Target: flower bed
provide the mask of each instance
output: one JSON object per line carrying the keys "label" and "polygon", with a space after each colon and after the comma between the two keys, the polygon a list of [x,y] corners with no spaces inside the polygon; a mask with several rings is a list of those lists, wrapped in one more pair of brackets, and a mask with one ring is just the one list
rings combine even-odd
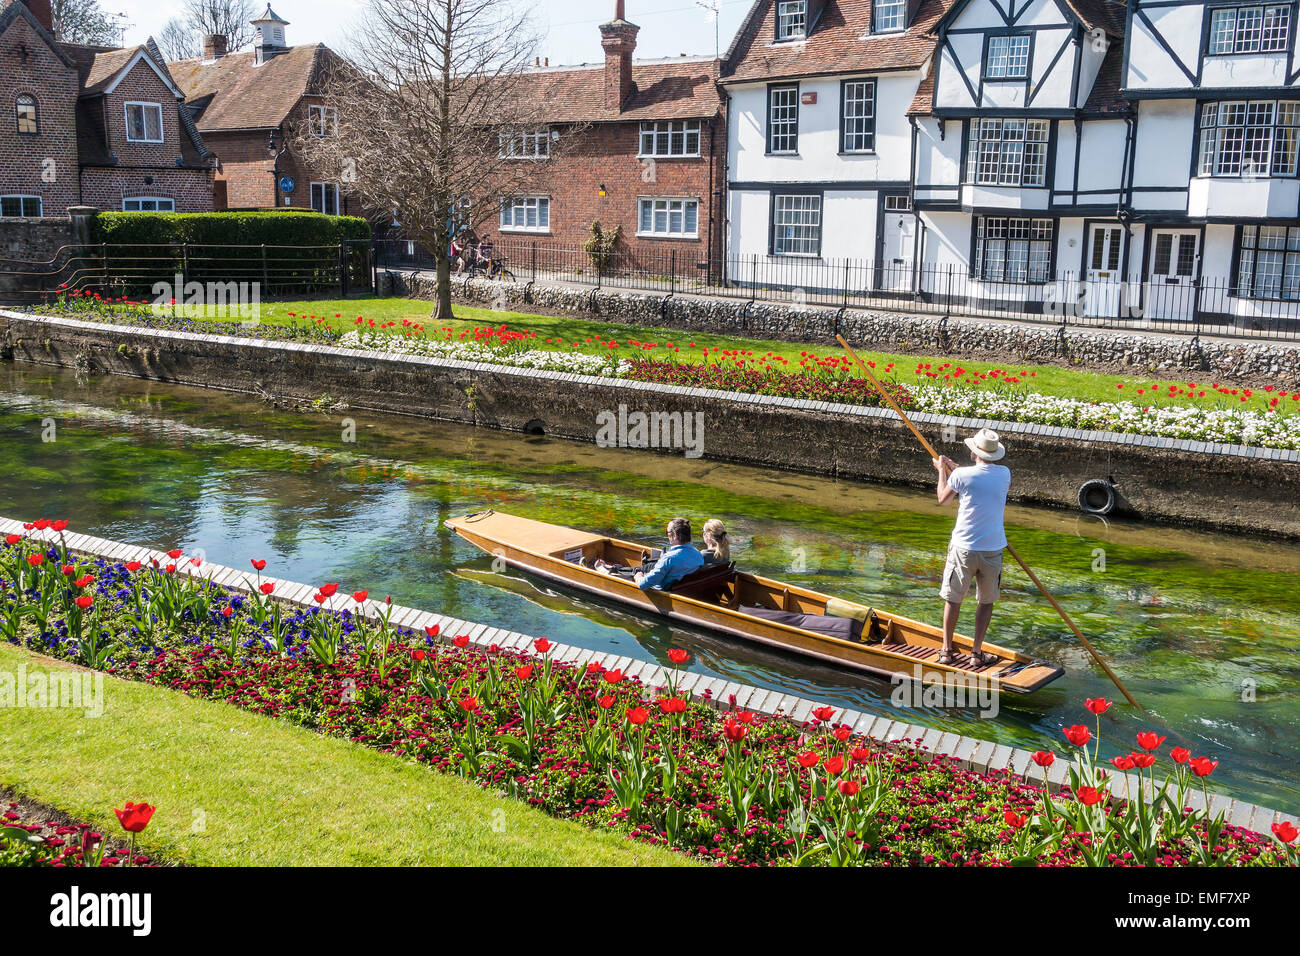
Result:
{"label": "flower bed", "polygon": [[[71,867],[93,867],[158,866],[147,854],[134,852],[134,840],[127,843],[107,836],[86,823],[70,823],[45,809],[26,801],[10,800],[0,805],[4,808],[0,815],[0,868],[40,866]],[[124,830],[133,837],[147,826],[153,808],[141,807],[128,802],[124,808],[116,811]]]}
{"label": "flower bed", "polygon": [[[469,649],[467,637],[391,627],[389,604],[356,590],[346,611],[282,605],[261,575],[267,563],[254,559],[245,596],[204,580],[202,563],[175,550],[154,567],[70,555],[58,536],[62,522],[35,522],[29,530],[54,532],[52,542],[11,536],[0,551],[4,638],[46,654],[316,729],[507,792],[558,817],[610,829],[720,864],[1001,865],[1012,863],[1175,866],[1193,864],[1271,865],[1288,861],[1294,828],[1270,840],[1184,808],[1193,770],[1203,785],[1214,761],[1174,759],[1172,774],[1156,802],[1107,806],[1107,779],[1077,727],[1067,732],[1076,749],[1069,796],[1055,797],[1004,772],[976,773],[907,747],[889,748],[836,724],[834,708],[819,708],[806,724],[730,709],[725,714],[679,690],[677,669],[663,687],[651,687],[596,665],[580,668],[554,660],[544,638],[527,654]],[[340,593],[333,582],[318,588],[317,606]],[[674,668],[688,663],[689,654],[669,651]]]}

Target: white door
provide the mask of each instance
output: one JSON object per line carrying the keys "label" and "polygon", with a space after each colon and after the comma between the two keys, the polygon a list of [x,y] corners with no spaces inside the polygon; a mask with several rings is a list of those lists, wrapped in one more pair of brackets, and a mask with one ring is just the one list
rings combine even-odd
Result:
{"label": "white door", "polygon": [[1147,318],[1189,321],[1195,318],[1197,291],[1195,281],[1198,271],[1199,251],[1199,231],[1187,229],[1153,229],[1150,234],[1151,247],[1148,285]]}
{"label": "white door", "polygon": [[1116,224],[1093,224],[1090,231],[1086,276],[1087,282],[1083,303],[1085,315],[1096,317],[1118,317],[1122,286],[1120,273],[1124,233],[1123,228]]}
{"label": "white door", "polygon": [[889,195],[884,198],[882,258],[878,288],[883,291],[911,291],[913,282],[915,219],[911,208],[910,197],[905,195]]}

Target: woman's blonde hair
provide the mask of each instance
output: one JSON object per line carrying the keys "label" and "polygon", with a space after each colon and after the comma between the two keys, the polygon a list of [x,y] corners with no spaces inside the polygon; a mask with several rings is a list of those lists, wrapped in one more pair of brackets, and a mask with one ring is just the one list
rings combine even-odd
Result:
{"label": "woman's blonde hair", "polygon": [[701,532],[705,538],[710,538],[715,542],[714,549],[717,556],[720,560],[725,562],[730,560],[728,534],[720,519],[710,519],[703,526]]}

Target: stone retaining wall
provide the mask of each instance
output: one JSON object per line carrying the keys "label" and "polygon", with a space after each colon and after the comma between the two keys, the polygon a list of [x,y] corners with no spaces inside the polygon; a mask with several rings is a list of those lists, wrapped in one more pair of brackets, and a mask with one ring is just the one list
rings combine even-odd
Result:
{"label": "stone retaining wall", "polygon": [[[851,710],[838,710],[835,722],[851,727],[854,733],[894,747],[907,746],[920,750],[923,756],[948,755],[975,772],[1003,771],[1039,787],[1045,778],[1027,750]],[[734,707],[805,723],[821,702],[689,671],[680,675],[676,686],[721,712]],[[418,632],[437,624],[443,644],[460,635],[467,635],[471,646],[483,652],[494,644],[505,651],[532,653],[536,637],[394,604],[389,610],[391,624]],[[549,655],[555,660],[582,667],[593,661],[652,687],[663,687],[671,675],[657,663],[553,642]],[[1211,792],[1208,809],[1213,816],[1223,810],[1228,823],[1265,834],[1271,833],[1271,825],[1295,816],[1220,794]],[[163,552],[68,531],[62,537],[70,550],[123,563],[134,560],[144,563],[169,561]],[[185,563],[177,572],[245,593],[251,593],[248,572],[206,562],[199,569]],[[291,605],[313,608],[316,587],[262,575],[257,580],[274,585],[275,598]],[[1110,771],[1112,800],[1121,801],[1141,788],[1150,796],[1151,785],[1137,774]],[[0,517],[0,534],[21,534],[53,542],[58,536],[53,531],[27,532],[18,520]],[[1060,759],[1047,770],[1047,783],[1054,792],[1068,782],[1068,762]],[[338,593],[320,605],[327,610],[356,610],[347,593]],[[1205,810],[1205,797],[1195,788],[1186,795],[1190,806]]]}
{"label": "stone retaining wall", "polygon": [[[477,281],[456,280],[453,291],[460,302],[500,309],[574,315],[640,325],[832,346],[838,332],[856,347],[917,355],[950,355],[966,361],[983,360],[1013,364],[1045,364],[1130,375],[1294,389],[1300,386],[1300,344],[1080,328],[1064,328],[1047,324],[889,312],[803,308],[737,299],[617,290]],[[392,294],[434,299],[434,282],[431,273],[392,274],[380,285]]]}
{"label": "stone retaining wall", "polygon": [[[703,415],[703,456],[769,468],[924,488],[933,487],[934,468],[890,410],[514,368],[425,357],[392,356],[324,346],[140,329],[0,311],[0,355],[17,360],[307,401],[326,395],[355,408],[596,442],[602,414],[635,411]],[[1171,523],[1259,535],[1300,536],[1300,453],[921,414],[913,416],[941,452],[961,461],[968,457],[959,439],[985,424],[1003,432],[1015,477],[1012,496],[1018,502],[1077,510],[1078,489],[1087,480],[1104,477],[1115,482],[1121,513]]]}

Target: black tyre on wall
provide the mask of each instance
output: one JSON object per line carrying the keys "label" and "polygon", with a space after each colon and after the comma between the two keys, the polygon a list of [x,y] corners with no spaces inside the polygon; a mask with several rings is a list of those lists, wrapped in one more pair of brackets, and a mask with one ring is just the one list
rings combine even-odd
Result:
{"label": "black tyre on wall", "polygon": [[1079,489],[1078,500],[1080,508],[1085,514],[1103,516],[1109,515],[1114,509],[1116,505],[1116,492],[1114,486],[1108,481],[1104,479],[1094,479],[1084,483]]}

